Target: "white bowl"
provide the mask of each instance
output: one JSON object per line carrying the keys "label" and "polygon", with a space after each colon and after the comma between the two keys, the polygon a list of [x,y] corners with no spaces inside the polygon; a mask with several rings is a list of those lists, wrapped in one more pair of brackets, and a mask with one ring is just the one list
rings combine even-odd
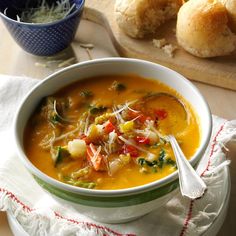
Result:
{"label": "white bowl", "polygon": [[53,74],[45,79],[34,87],[26,97],[17,112],[15,123],[15,138],[18,154],[22,162],[31,173],[39,184],[61,202],[71,205],[82,213],[98,221],[102,222],[113,223],[129,221],[141,216],[165,204],[175,193],[175,191],[178,187],[178,175],[177,171],[159,180],[140,186],[127,189],[115,190],[95,190],[80,188],[65,184],[47,176],[34,166],[28,159],[24,151],[23,142],[23,135],[25,126],[30,116],[43,97],[50,95],[54,93],[61,88],[76,81],[96,76],[134,73],[144,77],[158,80],[174,89],[184,97],[192,106],[198,115],[201,134],[201,138],[200,145],[193,157],[191,158],[190,162],[194,167],[203,155],[209,142],[212,128],[212,118],[207,103],[200,93],[192,83],[176,72],[160,65],[146,61],[134,59],[122,58],[104,58],[81,63],[71,66]]}

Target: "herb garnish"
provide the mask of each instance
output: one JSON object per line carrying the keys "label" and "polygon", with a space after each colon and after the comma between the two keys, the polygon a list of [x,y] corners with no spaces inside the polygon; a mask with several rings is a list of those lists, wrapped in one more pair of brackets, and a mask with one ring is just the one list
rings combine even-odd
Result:
{"label": "herb garnish", "polygon": [[106,111],[107,109],[107,107],[103,106],[92,106],[89,111],[90,111],[91,116],[92,115],[96,115]]}
{"label": "herb garnish", "polygon": [[166,153],[164,149],[161,149],[160,153],[159,154],[158,163],[158,167],[161,168],[162,168],[165,160]]}
{"label": "herb garnish", "polygon": [[80,92],[80,96],[84,98],[89,98],[93,97],[93,92],[88,90],[85,90]]}
{"label": "herb garnish", "polygon": [[117,81],[114,81],[111,86],[110,90],[114,90],[120,92],[125,90],[126,88],[127,87],[123,84]]}
{"label": "herb garnish", "polygon": [[59,146],[55,148],[57,148],[57,151],[55,161],[55,166],[56,166],[63,161],[63,159],[70,156],[69,152],[67,151],[68,150],[60,146]]}

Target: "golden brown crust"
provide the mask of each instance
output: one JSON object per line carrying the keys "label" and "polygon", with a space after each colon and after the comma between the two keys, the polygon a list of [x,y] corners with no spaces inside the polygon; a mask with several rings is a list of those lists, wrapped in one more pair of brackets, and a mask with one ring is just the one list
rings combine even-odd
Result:
{"label": "golden brown crust", "polygon": [[218,56],[227,55],[234,51],[236,47],[236,38],[230,29],[228,25],[228,14],[226,9],[222,3],[212,0],[190,0],[181,7],[178,14],[176,31],[178,43],[187,51],[194,55],[201,57],[213,57]]}
{"label": "golden brown crust", "polygon": [[155,33],[159,26],[168,20],[176,17],[179,9],[182,4],[182,0],[116,0],[115,9],[116,20],[120,28],[127,34],[132,37],[137,38],[142,38],[147,35]]}
{"label": "golden brown crust", "polygon": [[229,21],[229,25],[231,29],[235,34],[236,32],[236,0],[219,0],[226,8],[228,13]]}

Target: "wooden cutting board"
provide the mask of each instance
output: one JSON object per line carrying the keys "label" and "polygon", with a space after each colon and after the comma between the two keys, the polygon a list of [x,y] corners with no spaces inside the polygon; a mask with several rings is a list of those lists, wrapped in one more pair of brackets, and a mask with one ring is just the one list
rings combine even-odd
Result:
{"label": "wooden cutting board", "polygon": [[159,39],[165,37],[169,43],[177,46],[177,43],[175,35],[175,21],[169,22],[161,27],[159,32],[151,38],[142,40],[132,39],[121,31],[116,23],[114,12],[114,8],[115,0],[86,0],[83,18],[93,21],[102,25],[106,28],[115,47],[117,49],[121,56],[144,59],[164,65],[177,71],[190,79],[225,88],[236,90],[236,52],[230,56],[221,57],[209,59],[204,59],[193,56],[186,52],[178,46],[178,49],[172,59],[160,49],[154,47],[152,41],[153,38]]}

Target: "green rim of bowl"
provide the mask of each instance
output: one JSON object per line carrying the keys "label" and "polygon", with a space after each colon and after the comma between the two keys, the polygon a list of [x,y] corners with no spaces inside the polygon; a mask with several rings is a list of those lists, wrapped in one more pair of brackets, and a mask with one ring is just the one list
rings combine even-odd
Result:
{"label": "green rim of bowl", "polygon": [[90,196],[82,195],[64,190],[56,187],[47,183],[41,179],[34,175],[33,176],[38,184],[50,193],[64,200],[78,204],[87,206],[98,207],[108,208],[119,207],[124,207],[136,205],[148,202],[159,198],[165,195],[166,195],[176,189],[179,185],[178,180],[176,180],[162,187],[149,191],[137,194],[125,196],[113,197],[102,197]]}

